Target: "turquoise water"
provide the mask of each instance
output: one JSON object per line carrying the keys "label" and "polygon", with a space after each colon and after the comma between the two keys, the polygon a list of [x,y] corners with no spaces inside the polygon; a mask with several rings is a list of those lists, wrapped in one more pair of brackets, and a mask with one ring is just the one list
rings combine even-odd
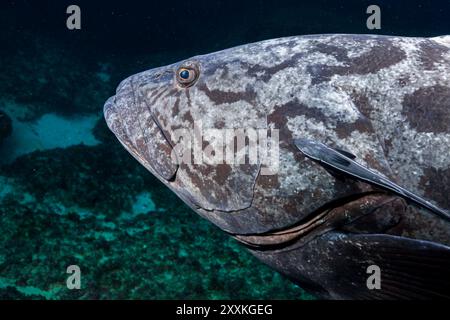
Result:
{"label": "turquoise water", "polygon": [[[6,138],[0,137],[0,299],[314,299],[300,288],[260,263],[238,244],[212,225],[195,214],[130,156],[107,129],[102,116],[103,102],[112,95],[120,80],[131,74],[199,54],[254,41],[281,36],[333,32],[366,33],[364,1],[350,1],[345,4],[331,4],[327,1],[316,1],[314,5],[303,4],[298,1],[287,1],[285,5],[259,1],[242,3],[223,1],[199,2],[195,5],[183,2],[164,5],[115,2],[79,2],[83,16],[83,26],[81,31],[68,31],[65,27],[67,1],[32,1],[2,2],[0,16],[0,32],[2,47],[0,58],[0,109],[10,118],[13,130]],[[406,11],[400,4],[394,5],[381,1],[392,14],[386,14],[386,28],[377,33],[409,35],[428,35],[449,34],[450,30],[440,17],[446,17],[443,7],[410,3],[416,10]],[[78,265],[81,270],[81,290],[69,290],[66,285],[68,265]],[[416,12],[422,12],[421,25],[411,25],[408,21],[419,20]]]}

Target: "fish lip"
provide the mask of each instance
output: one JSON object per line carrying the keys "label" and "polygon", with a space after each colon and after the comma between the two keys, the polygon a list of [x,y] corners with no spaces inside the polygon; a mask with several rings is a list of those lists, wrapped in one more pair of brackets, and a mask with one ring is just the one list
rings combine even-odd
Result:
{"label": "fish lip", "polygon": [[115,100],[115,96],[110,96],[112,97],[108,98],[103,107],[103,112],[104,118],[109,129],[114,133],[116,132],[113,129],[113,123],[111,119],[116,107]]}
{"label": "fish lip", "polygon": [[[105,102],[103,108],[103,112],[104,118],[108,127],[123,147],[142,165],[155,177],[170,189],[192,209],[196,211],[200,206],[190,194],[179,188],[179,182],[177,179],[177,175],[179,168],[177,164],[177,169],[170,178],[165,177],[142,158],[136,150],[133,144],[129,140],[127,135],[122,131],[123,125],[119,119],[120,115],[118,108],[122,107],[117,102],[117,96],[126,85],[131,85],[133,89],[133,99],[134,103],[141,103],[137,100],[143,99],[140,94],[136,94],[141,89],[134,82],[134,77],[129,77],[121,82],[116,89],[116,94],[108,98]],[[153,117],[153,120],[166,139],[170,146],[173,147],[167,138],[159,123]],[[169,69],[164,72],[170,71]]]}
{"label": "fish lip", "polygon": [[[116,90],[116,95],[112,96],[105,101],[103,108],[103,115],[109,129],[113,132],[117,139],[130,154],[135,158],[148,170],[162,181],[171,183],[175,181],[178,170],[178,165],[176,166],[176,170],[170,174],[165,174],[164,171],[156,170],[145,156],[142,156],[135,145],[135,143],[131,141],[126,129],[124,127],[124,121],[130,121],[121,118],[121,107],[131,106],[129,104],[137,105],[141,103],[141,96],[137,93],[139,89],[134,82],[134,75],[120,82]],[[173,148],[160,126],[153,117],[153,121],[161,132],[170,148]],[[141,121],[137,118],[132,120],[135,121]],[[125,93],[121,92],[125,89]]]}
{"label": "fish lip", "polygon": [[120,129],[122,128],[120,122],[117,118],[117,111],[116,96],[114,95],[107,99],[104,105],[103,110],[103,115],[106,123],[110,131],[114,134],[117,139],[122,145],[127,146],[127,150],[133,147],[130,141],[128,140],[126,135],[124,136]]}
{"label": "fish lip", "polygon": [[126,78],[120,82],[116,89],[116,94],[108,98],[104,104],[103,109],[103,114],[106,122],[109,128],[112,132],[116,134],[116,132],[113,127],[114,121],[113,119],[117,113],[116,107],[117,109],[116,98],[117,96],[120,92],[131,80],[131,78]]}

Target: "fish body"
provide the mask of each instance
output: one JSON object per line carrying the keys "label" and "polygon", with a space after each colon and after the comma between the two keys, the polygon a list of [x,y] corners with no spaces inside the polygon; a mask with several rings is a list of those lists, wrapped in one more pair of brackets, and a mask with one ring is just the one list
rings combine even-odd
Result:
{"label": "fish body", "polygon": [[[447,272],[450,265],[450,224],[446,219],[395,194],[364,181],[334,175],[301,152],[295,145],[296,139],[309,139],[352,154],[364,166],[444,210],[450,207],[450,37],[414,38],[341,34],[290,37],[263,41],[190,58],[168,66],[148,70],[125,79],[105,105],[104,112],[108,125],[126,149],[143,165],[199,214],[247,246],[255,256],[302,286],[326,298],[343,299],[450,297],[450,280]],[[267,171],[272,163],[265,163],[259,158],[253,162],[220,161],[212,163],[178,150],[181,141],[189,140],[195,152],[213,147],[206,160],[227,149],[220,147],[228,129],[246,133],[264,131],[277,138],[277,165]],[[379,265],[386,286],[372,290],[367,287],[367,270],[372,265]],[[232,147],[234,153],[246,150]]]}

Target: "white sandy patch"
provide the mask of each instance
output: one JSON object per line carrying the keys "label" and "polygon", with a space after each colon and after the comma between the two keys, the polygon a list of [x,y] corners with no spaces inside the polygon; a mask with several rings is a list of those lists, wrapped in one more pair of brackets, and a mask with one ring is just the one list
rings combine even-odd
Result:
{"label": "white sandy patch", "polygon": [[22,121],[15,115],[10,112],[7,114],[11,117],[13,124],[13,130],[12,135],[4,140],[0,147],[0,164],[10,163],[20,156],[38,150],[45,150],[57,148],[65,148],[74,145],[82,144],[90,146],[100,143],[93,135],[92,130],[101,115],[91,115],[67,118],[51,113],[45,114],[40,118],[35,121]]}
{"label": "white sandy patch", "polygon": [[136,215],[142,213],[146,213],[151,211],[155,211],[156,209],[155,203],[153,201],[149,192],[143,192],[139,194],[138,194],[132,208],[132,213]]}

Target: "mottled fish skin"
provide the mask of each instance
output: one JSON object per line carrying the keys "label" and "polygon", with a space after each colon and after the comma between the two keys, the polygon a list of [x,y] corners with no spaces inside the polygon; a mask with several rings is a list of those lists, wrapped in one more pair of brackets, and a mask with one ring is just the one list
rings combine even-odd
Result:
{"label": "mottled fish skin", "polygon": [[[312,139],[353,153],[360,163],[387,176],[400,185],[432,201],[444,209],[450,209],[450,37],[413,38],[367,35],[338,35],[333,34],[282,38],[258,42],[188,59],[168,66],[149,70],[132,76],[121,83],[115,96],[106,103],[104,111],[108,125],[128,151],[149,170],[199,214],[248,245],[255,247],[253,251],[260,259],[300,283],[310,283],[313,290],[331,298],[367,298],[366,293],[354,294],[331,283],[339,274],[331,267],[334,262],[323,249],[324,244],[337,238],[345,248],[370,238],[347,239],[343,231],[364,234],[381,234],[439,244],[447,249],[450,242],[450,226],[428,212],[382,192],[365,183],[338,179],[307,158],[294,147],[293,140],[301,138]],[[216,165],[174,164],[169,161],[171,148],[176,144],[174,133],[179,128],[191,129],[199,120],[205,128],[255,128],[280,130],[280,165],[277,175],[261,175],[261,164],[232,166],[226,164]],[[182,66],[196,66],[200,76],[193,86],[183,87],[177,83],[175,73]],[[287,244],[282,248],[261,251],[256,249],[263,233],[274,247],[279,241]],[[297,236],[285,242],[276,231],[294,229]],[[324,218],[318,219],[311,231],[307,222],[322,214]],[[304,253],[295,255],[303,245]],[[324,270],[314,269],[320,263]],[[298,258],[286,258],[290,253]]]}

